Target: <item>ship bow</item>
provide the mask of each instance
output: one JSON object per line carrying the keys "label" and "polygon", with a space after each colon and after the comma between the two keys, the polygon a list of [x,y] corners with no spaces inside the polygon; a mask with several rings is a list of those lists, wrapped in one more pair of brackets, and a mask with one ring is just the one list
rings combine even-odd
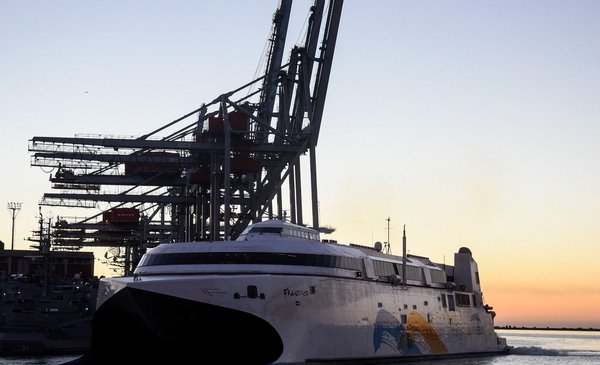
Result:
{"label": "ship bow", "polygon": [[266,321],[252,314],[228,308],[134,288],[127,287],[117,292],[97,309],[93,321],[93,328],[90,352],[81,359],[81,364],[108,364],[118,360],[153,363],[158,359],[177,361],[216,359],[224,363],[236,363],[267,364],[278,359],[283,350],[283,343],[277,331]]}

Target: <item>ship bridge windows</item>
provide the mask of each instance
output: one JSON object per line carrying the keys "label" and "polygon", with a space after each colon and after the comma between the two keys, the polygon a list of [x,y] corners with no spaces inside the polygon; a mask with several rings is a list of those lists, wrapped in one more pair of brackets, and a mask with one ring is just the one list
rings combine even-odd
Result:
{"label": "ship bridge windows", "polygon": [[283,229],[282,227],[252,227],[248,233],[256,233],[261,234],[265,233],[280,234],[282,233]]}
{"label": "ship bridge windows", "polygon": [[362,270],[361,260],[357,258],[329,255],[293,253],[251,252],[203,252],[201,253],[175,253],[155,254],[149,253],[145,255],[139,263],[138,267],[165,265],[221,265],[225,264],[234,265],[285,265],[326,267],[346,269],[360,271]]}
{"label": "ship bridge windows", "polygon": [[306,228],[298,227],[283,227],[261,226],[253,226],[243,232],[237,240],[244,240],[244,237],[249,234],[275,234],[283,236],[299,238],[314,240],[318,241],[320,240],[320,236],[318,232]]}
{"label": "ship bridge windows", "polygon": [[318,233],[310,231],[305,230],[288,228],[284,228],[282,234],[288,236],[307,239],[315,240],[319,240],[320,238]]}

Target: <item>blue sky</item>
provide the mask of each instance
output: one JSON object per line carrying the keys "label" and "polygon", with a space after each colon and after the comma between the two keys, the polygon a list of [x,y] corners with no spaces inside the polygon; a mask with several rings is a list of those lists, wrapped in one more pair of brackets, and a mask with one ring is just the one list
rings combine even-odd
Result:
{"label": "blue sky", "polygon": [[[366,244],[386,240],[386,219],[390,216],[392,251],[400,253],[401,227],[406,223],[412,252],[448,262],[459,246],[468,245],[479,262],[488,298],[506,305],[530,291],[559,297],[563,294],[546,288],[548,277],[577,278],[581,290],[593,296],[581,301],[588,304],[600,299],[600,272],[596,261],[600,254],[600,52],[600,1],[367,1],[345,0],[318,150],[321,223],[335,227],[338,241]],[[50,190],[47,173],[31,166],[26,141],[35,136],[72,136],[76,134],[139,135],[159,127],[206,102],[257,77],[277,1],[19,1],[0,1],[0,110],[3,175],[0,192],[0,203],[24,202],[17,220],[16,248],[24,248],[35,225],[39,199]],[[294,44],[300,35],[311,2],[295,1],[288,40]],[[0,224],[0,239],[10,245],[10,215],[7,210]],[[598,312],[576,321],[600,325]],[[536,317],[527,312],[509,318],[524,321]],[[43,214],[67,214],[46,206]]]}

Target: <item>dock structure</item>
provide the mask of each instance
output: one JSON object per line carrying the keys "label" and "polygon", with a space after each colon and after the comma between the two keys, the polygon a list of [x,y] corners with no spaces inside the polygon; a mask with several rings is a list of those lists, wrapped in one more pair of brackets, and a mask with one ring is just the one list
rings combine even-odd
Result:
{"label": "dock structure", "polygon": [[302,181],[301,158],[308,156],[311,201],[312,227],[319,229],[316,165],[316,150],[333,59],[343,0],[316,0],[310,10],[304,44],[294,46],[289,53],[289,62],[283,63],[288,25],[291,16],[292,0],[282,0],[273,17],[267,61],[263,75],[235,89],[224,93],[160,127],[133,137],[113,137],[106,135],[78,137],[58,137],[36,136],[28,140],[32,166],[54,169],[50,177],[52,191],[43,195],[39,205],[88,208],[90,214],[82,218],[61,217],[55,220],[53,232],[53,247],[76,249],[93,246],[109,247],[121,261],[125,275],[130,274],[145,251],[161,243],[191,241],[215,241],[235,238],[251,223],[267,218],[286,218],[293,223],[305,225]]}

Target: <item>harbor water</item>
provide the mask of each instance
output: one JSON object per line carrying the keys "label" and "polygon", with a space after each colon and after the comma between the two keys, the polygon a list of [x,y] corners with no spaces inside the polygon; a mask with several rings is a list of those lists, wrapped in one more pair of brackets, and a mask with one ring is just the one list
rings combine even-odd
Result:
{"label": "harbor water", "polygon": [[[510,355],[488,357],[414,362],[420,365],[585,365],[600,364],[600,331],[558,331],[536,330],[513,330],[503,329],[497,331],[499,335],[506,338],[509,345],[515,347]],[[9,357],[0,358],[0,365],[59,365],[78,357],[78,355],[67,356]]]}

